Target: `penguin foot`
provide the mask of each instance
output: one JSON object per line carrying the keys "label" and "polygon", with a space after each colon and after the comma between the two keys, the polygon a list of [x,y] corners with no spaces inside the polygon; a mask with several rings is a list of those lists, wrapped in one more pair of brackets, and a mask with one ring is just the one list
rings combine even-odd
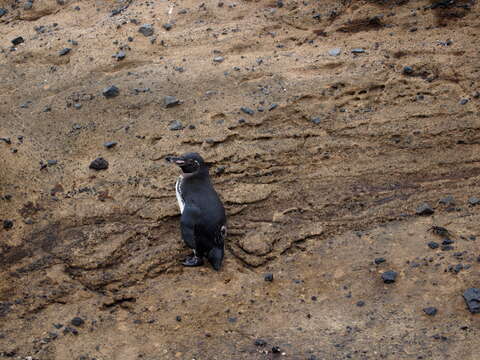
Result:
{"label": "penguin foot", "polygon": [[192,267],[201,266],[204,264],[203,259],[194,255],[193,256],[187,257],[183,263],[184,266],[188,267]]}

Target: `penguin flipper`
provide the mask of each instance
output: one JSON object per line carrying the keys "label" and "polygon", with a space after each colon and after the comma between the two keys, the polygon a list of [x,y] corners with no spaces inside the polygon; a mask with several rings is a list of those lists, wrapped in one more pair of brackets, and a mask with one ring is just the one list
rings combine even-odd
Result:
{"label": "penguin flipper", "polygon": [[196,218],[197,220],[200,212],[198,209],[189,206],[184,208],[184,210],[181,216],[181,230],[182,238],[186,245],[190,248],[196,250],[197,246],[195,236],[195,232]]}

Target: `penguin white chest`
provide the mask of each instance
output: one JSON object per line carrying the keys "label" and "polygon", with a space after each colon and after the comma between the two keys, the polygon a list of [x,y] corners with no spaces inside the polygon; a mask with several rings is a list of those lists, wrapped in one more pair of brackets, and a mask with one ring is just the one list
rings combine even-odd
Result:
{"label": "penguin white chest", "polygon": [[183,213],[184,207],[185,206],[183,198],[181,192],[181,186],[183,178],[184,177],[180,176],[176,183],[176,187],[175,185],[176,191],[176,196],[180,210],[181,213]]}

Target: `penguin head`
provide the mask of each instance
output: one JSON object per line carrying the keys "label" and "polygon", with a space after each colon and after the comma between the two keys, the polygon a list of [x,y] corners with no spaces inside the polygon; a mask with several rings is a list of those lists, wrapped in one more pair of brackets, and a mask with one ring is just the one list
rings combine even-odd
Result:
{"label": "penguin head", "polygon": [[175,164],[179,166],[184,174],[189,175],[206,172],[208,173],[208,167],[204,160],[199,154],[194,152],[184,154],[179,157],[172,157],[170,156],[166,157],[166,161]]}
{"label": "penguin head", "polygon": [[208,252],[207,256],[208,260],[214,269],[214,270],[219,271],[221,267],[223,261],[224,255],[224,251],[222,248],[214,247]]}

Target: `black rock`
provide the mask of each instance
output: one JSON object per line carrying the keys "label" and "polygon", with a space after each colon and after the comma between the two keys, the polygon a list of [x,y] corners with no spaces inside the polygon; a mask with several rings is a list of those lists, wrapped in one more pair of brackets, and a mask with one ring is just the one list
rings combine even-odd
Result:
{"label": "black rock", "polygon": [[440,248],[439,247],[440,245],[436,242],[432,241],[427,244],[429,248],[434,249]]}
{"label": "black rock", "polygon": [[176,120],[172,122],[169,127],[169,130],[174,131],[182,130],[183,129],[183,125],[177,120]]}
{"label": "black rock", "polygon": [[165,30],[168,31],[172,29],[173,25],[169,23],[164,24],[162,25]]}
{"label": "black rock", "polygon": [[439,200],[439,203],[443,205],[451,206],[455,205],[455,201],[453,197],[454,196],[449,195]]}
{"label": "black rock", "polygon": [[358,301],[356,304],[356,306],[361,307],[362,307],[366,304],[365,303],[364,301]]}
{"label": "black rock", "polygon": [[264,280],[269,282],[273,282],[273,275],[272,273],[268,273],[264,275]]}
{"label": "black rock", "polygon": [[388,284],[393,283],[396,281],[397,273],[394,271],[390,270],[383,273],[381,277],[384,283]]}
{"label": "black rock", "polygon": [[468,204],[472,206],[475,206],[480,204],[480,199],[477,197],[473,196],[468,199]]}
{"label": "black rock", "polygon": [[17,37],[12,40],[11,41],[13,45],[18,45],[22,43],[24,43],[24,41],[23,37],[19,36],[20,37]]}
{"label": "black rock", "polygon": [[382,257],[378,257],[380,258],[375,258],[374,261],[375,264],[378,265],[382,263],[386,262],[386,259]]}
{"label": "black rock", "polygon": [[476,313],[480,313],[480,289],[476,288],[469,288],[464,292],[463,296],[470,312],[475,314]]}
{"label": "black rock", "polygon": [[58,164],[58,161],[56,160],[47,160],[47,165],[49,166],[53,166]]}
{"label": "black rock", "polygon": [[59,329],[63,327],[63,324],[57,323],[53,324],[53,326],[57,329]]}
{"label": "black rock", "polygon": [[245,107],[241,107],[240,110],[244,113],[252,116],[253,114],[254,116],[254,110],[250,109],[252,108]]}
{"label": "black rock", "polygon": [[83,325],[84,324],[84,320],[83,319],[79,317],[76,317],[72,319],[71,322],[72,325],[78,327]]}
{"label": "black rock", "polygon": [[3,221],[3,228],[6,230],[8,230],[12,228],[13,226],[13,221],[11,220],[6,219],[4,220]]}
{"label": "black rock", "polygon": [[464,105],[468,103],[469,99],[463,98],[465,99],[461,99],[459,103],[462,105]]}
{"label": "black rock", "polygon": [[230,323],[235,323],[237,320],[237,318],[235,317],[229,317],[228,320]]}
{"label": "black rock", "polygon": [[278,104],[274,104],[270,105],[270,106],[268,110],[271,111],[278,107]]}
{"label": "black rock", "polygon": [[164,104],[165,108],[170,108],[176,106],[180,104],[180,100],[173,96],[165,96],[164,99]]}
{"label": "black rock", "polygon": [[433,307],[427,307],[423,309],[424,313],[430,316],[432,316],[436,315],[437,311],[437,308]]}
{"label": "black rock", "polygon": [[214,57],[213,61],[217,63],[220,63],[224,61],[224,57],[220,56],[216,56],[218,57]]}
{"label": "black rock", "polygon": [[59,51],[59,56],[63,56],[68,54],[71,50],[71,48],[63,48],[63,49]]}
{"label": "black rock", "polygon": [[261,339],[256,339],[254,343],[255,345],[256,346],[263,347],[267,345],[267,342],[265,340]]}
{"label": "black rock", "polygon": [[316,125],[319,125],[321,122],[321,118],[319,117],[314,117],[316,118],[312,118],[311,121],[313,123]]}
{"label": "black rock", "polygon": [[419,215],[423,216],[430,215],[434,213],[434,211],[432,207],[426,203],[422,203],[416,210],[416,214]]}
{"label": "black rock", "polygon": [[76,336],[77,335],[79,334],[78,330],[74,328],[70,327],[69,328],[68,326],[64,328],[63,333],[63,334],[67,335],[65,334],[71,333]]}
{"label": "black rock", "polygon": [[449,251],[454,249],[454,247],[450,245],[442,245],[441,248],[442,251]]}
{"label": "black rock", "polygon": [[6,9],[2,8],[0,8],[0,17],[1,17],[7,14],[8,12]]}
{"label": "black rock", "polygon": [[271,350],[272,350],[272,353],[276,354],[281,352],[281,351],[280,347],[276,346],[273,346]]}
{"label": "black rock", "polygon": [[153,26],[150,24],[145,24],[141,26],[138,31],[142,34],[147,37],[150,36],[152,36],[154,32]]}
{"label": "black rock", "polygon": [[114,55],[112,56],[118,61],[122,60],[126,57],[126,53],[122,50],[120,51]]}
{"label": "black rock", "polygon": [[108,169],[109,165],[108,161],[101,157],[99,157],[91,162],[88,168],[99,171],[100,170],[104,170]]}
{"label": "black rock", "polygon": [[402,71],[404,75],[412,75],[414,73],[414,69],[410,66],[405,66]]}
{"label": "black rock", "polygon": [[104,96],[107,98],[111,98],[115,97],[119,95],[119,90],[116,86],[112,85],[108,87],[103,89],[102,92],[103,96]]}
{"label": "black rock", "polygon": [[352,49],[351,52],[351,53],[356,54],[366,53],[364,52],[366,51],[362,48],[354,48],[356,49]]}
{"label": "black rock", "polygon": [[103,145],[107,148],[112,148],[116,146],[117,144],[117,142],[113,141],[107,141],[109,142],[105,142]]}
{"label": "black rock", "polygon": [[455,241],[449,238],[445,238],[442,242],[442,245],[450,245],[454,243]]}
{"label": "black rock", "polygon": [[176,317],[176,321],[179,322],[181,322],[182,318],[181,320],[181,316],[177,315]]}

